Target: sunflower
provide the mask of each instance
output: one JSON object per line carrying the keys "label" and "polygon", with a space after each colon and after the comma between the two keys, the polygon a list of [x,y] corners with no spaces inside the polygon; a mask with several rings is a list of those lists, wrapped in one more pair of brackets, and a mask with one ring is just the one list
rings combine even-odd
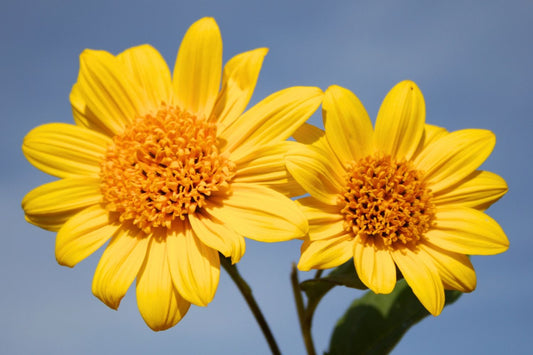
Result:
{"label": "sunflower", "polygon": [[181,44],[172,76],[162,56],[148,44],[131,48],[116,56],[104,51],[86,50],[81,54],[79,75],[70,95],[75,124],[51,123],[35,128],[25,137],[22,149],[29,162],[39,169],[60,179],[36,188],[23,197],[22,205],[27,221],[42,228],[57,232],[55,253],[60,264],[72,267],[108,242],[95,271],[91,292],[115,310],[135,278],[138,308],[147,325],[154,330],[163,330],[173,326],[185,315],[191,304],[205,306],[213,299],[218,285],[220,270],[219,252],[236,264],[245,252],[245,237],[264,242],[285,241],[305,235],[308,229],[306,218],[289,196],[300,189],[285,169],[283,156],[292,142],[285,141],[319,106],[323,96],[321,89],[310,87],[292,87],[274,93],[244,112],[253,92],[267,48],[260,48],[234,56],[222,69],[222,41],[218,26],[212,18],[203,18],[190,27]]}
{"label": "sunflower", "polygon": [[298,266],[300,270],[321,269],[335,267],[353,258],[356,271],[362,282],[376,293],[390,294],[396,283],[398,269],[426,309],[433,315],[439,315],[444,305],[444,288],[468,292],[476,287],[476,276],[468,255],[501,253],[508,248],[508,240],[499,225],[483,211],[507,192],[506,182],[498,175],[485,171],[477,170],[490,154],[495,144],[493,132],[476,129],[466,129],[450,133],[442,128],[425,124],[425,105],[423,96],[416,84],[408,80],[396,85],[385,98],[379,111],[374,129],[367,113],[357,97],[348,90],[338,86],[332,86],[326,91],[323,104],[324,131],[306,124],[294,134],[295,138],[303,143],[292,149],[286,158],[288,170],[310,195],[298,200],[309,221],[309,233],[303,245]]}

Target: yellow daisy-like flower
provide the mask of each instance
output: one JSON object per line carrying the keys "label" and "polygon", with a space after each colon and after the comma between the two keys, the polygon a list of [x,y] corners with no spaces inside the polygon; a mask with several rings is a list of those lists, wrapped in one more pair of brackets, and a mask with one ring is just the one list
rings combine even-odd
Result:
{"label": "yellow daisy-like flower", "polygon": [[116,56],[104,51],[85,50],[81,55],[79,76],[70,96],[76,125],[53,123],[34,128],[24,139],[23,153],[34,166],[61,179],[41,186],[28,193],[21,203],[29,222],[57,233],[56,258],[60,264],[72,267],[109,241],[96,269],[92,286],[93,293],[109,307],[116,309],[134,279],[139,310],[147,324],[154,330],[163,330],[173,326],[185,315],[191,303],[205,307],[213,298],[219,281],[220,267],[219,252],[237,263],[246,250],[243,236],[266,242],[284,241],[306,235],[308,228],[305,216],[288,196],[299,189],[286,170],[283,157],[291,142],[284,141],[319,107],[323,95],[319,88],[293,87],[272,94],[244,113],[253,91],[267,49],[261,48],[237,55],[226,64],[222,76],[222,41],[218,26],[212,18],[202,18],[189,28],[180,46],[172,77],[164,60],[156,50],[147,45],[131,48]]}
{"label": "yellow daisy-like flower", "polygon": [[397,281],[397,267],[423,305],[434,315],[439,315],[444,305],[444,289],[452,289],[464,292],[472,291],[476,285],[476,275],[467,255],[500,253],[508,249],[508,241],[500,226],[483,211],[507,192],[506,181],[493,173],[476,170],[490,154],[495,144],[495,137],[489,130],[467,129],[449,133],[445,129],[425,124],[425,104],[422,94],[414,82],[404,81],[395,86],[386,97],[379,111],[374,129],[366,111],[355,95],[346,89],[334,85],[326,91],[323,104],[324,131],[306,124],[294,136],[302,143],[287,156],[287,167],[294,177],[311,196],[299,200],[309,222],[309,235],[303,245],[298,267],[302,270],[332,268],[353,258],[358,276],[364,284],[376,293],[391,293]]}

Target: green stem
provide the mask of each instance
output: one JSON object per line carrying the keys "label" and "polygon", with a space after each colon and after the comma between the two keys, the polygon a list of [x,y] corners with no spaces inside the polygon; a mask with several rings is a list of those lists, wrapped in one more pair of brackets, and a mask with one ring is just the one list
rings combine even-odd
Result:
{"label": "green stem", "polygon": [[239,273],[236,266],[232,264],[230,259],[221,255],[220,258],[221,264],[226,271],[230,276],[243,296],[250,309],[262,331],[265,338],[270,348],[273,355],[282,355],[270,329],[259,307],[252,294],[252,290]]}
{"label": "green stem", "polygon": [[291,278],[291,282],[298,315],[301,330],[304,342],[308,355],[316,355],[311,332],[311,328],[312,312],[310,314],[305,308],[299,283],[297,269],[294,263],[292,266]]}

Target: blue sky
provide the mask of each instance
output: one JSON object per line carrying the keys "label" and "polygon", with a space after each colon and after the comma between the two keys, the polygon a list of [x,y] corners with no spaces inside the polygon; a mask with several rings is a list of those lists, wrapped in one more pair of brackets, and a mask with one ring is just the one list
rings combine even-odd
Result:
{"label": "blue sky", "polygon": [[[3,0],[0,16],[1,55],[0,60],[0,100],[2,188],[0,215],[2,228],[0,255],[0,352],[5,354],[50,353],[104,354],[121,353],[140,354],[149,352],[195,354],[269,354],[266,344],[236,287],[223,274],[215,300],[206,308],[193,307],[181,323],[166,332],[154,333],[145,325],[138,312],[132,287],[117,312],[108,309],[89,292],[99,252],[72,269],[59,266],[54,259],[54,234],[26,224],[19,202],[27,191],[52,179],[26,163],[20,149],[24,135],[34,126],[49,122],[72,122],[68,94],[77,77],[79,53],[85,48],[102,49],[115,53],[137,44],[149,43],[158,49],[172,67],[179,44],[189,25],[203,16],[214,16],[222,31],[225,61],[242,51],[265,46],[269,49],[252,102],[257,101],[276,90],[295,85],[328,86],[336,83],[355,92],[374,118],[384,96],[394,84],[404,79],[415,80],[425,95],[428,122],[454,130],[466,128],[486,128],[497,134],[497,146],[483,167],[506,178],[510,192],[487,212],[505,229],[511,243],[509,251],[498,256],[476,256],[472,258],[478,277],[478,290],[463,297],[436,318],[428,318],[413,328],[396,348],[395,354],[528,353],[533,306],[529,299],[532,293],[533,241],[530,228],[533,131],[531,108],[533,86],[533,1],[452,1],[435,3],[414,1],[271,1],[259,3],[248,1],[32,1]],[[268,245],[250,242],[239,267],[253,289],[284,354],[304,354],[289,282],[290,264],[299,258],[299,241]],[[358,292],[338,287],[318,307],[313,329],[317,351],[326,350],[331,329]],[[314,115],[310,122],[321,126],[320,115]],[[301,272],[301,280],[311,276]]]}

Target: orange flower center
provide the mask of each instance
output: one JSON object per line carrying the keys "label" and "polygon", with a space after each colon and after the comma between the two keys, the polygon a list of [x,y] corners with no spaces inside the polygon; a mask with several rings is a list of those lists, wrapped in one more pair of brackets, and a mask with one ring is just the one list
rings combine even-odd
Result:
{"label": "orange flower center", "polygon": [[157,227],[169,228],[174,220],[181,219],[203,207],[211,194],[226,186],[234,175],[236,165],[218,152],[215,125],[181,110],[176,107],[163,104],[156,114],[138,118],[122,134],[116,135],[107,150],[106,156],[101,165],[101,190],[105,207],[111,212],[119,213],[121,222],[128,220],[147,233]]}
{"label": "orange flower center", "polygon": [[397,247],[401,245],[415,245],[431,226],[435,216],[435,208],[432,202],[432,194],[424,182],[422,173],[414,169],[409,161],[396,162],[390,156],[382,157],[369,156],[351,164],[342,196],[344,206],[341,211],[345,218],[344,224],[345,230],[350,231],[364,243],[369,237],[374,242],[390,247]]}

